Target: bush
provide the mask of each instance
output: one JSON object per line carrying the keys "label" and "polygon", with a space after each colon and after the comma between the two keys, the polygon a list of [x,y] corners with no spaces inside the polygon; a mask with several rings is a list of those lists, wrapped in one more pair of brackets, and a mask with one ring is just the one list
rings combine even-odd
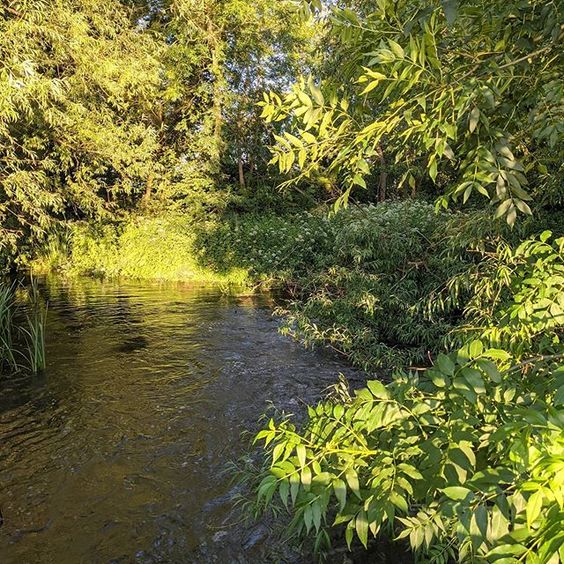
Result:
{"label": "bush", "polygon": [[262,286],[267,288],[284,283],[322,268],[332,255],[334,244],[334,226],[324,213],[314,214],[306,212],[298,215],[281,216],[265,216],[245,215],[195,222],[182,216],[171,215],[149,218],[132,218],[122,223],[93,225],[75,223],[69,224],[64,232],[52,237],[34,264],[35,270],[58,270],[75,275],[80,274],[101,277],[119,277],[183,281],[221,285],[228,284],[240,287]]}
{"label": "bush", "polygon": [[245,286],[251,283],[248,274],[243,268],[234,267],[224,272],[207,268],[200,263],[196,246],[196,233],[191,221],[175,216],[148,218],[132,218],[125,223],[96,225],[74,222],[68,225],[65,231],[51,238],[43,253],[33,264],[35,270],[57,270],[70,275],[86,275],[98,277],[119,277],[179,281],[202,284]]}
{"label": "bush", "polygon": [[235,266],[242,267],[258,280],[288,282],[299,277],[305,277],[331,263],[335,245],[335,224],[323,212],[316,214],[305,212],[300,214],[283,216],[255,215],[233,216],[222,222],[209,222],[199,227],[196,245],[201,261],[209,267],[222,271],[227,271]]}
{"label": "bush", "polygon": [[463,304],[464,324],[455,329],[459,339],[472,335],[477,337],[453,354],[439,354],[433,367],[421,372],[396,371],[390,384],[374,381],[343,401],[325,401],[308,409],[309,421],[300,430],[288,419],[270,423],[256,438],[265,440],[268,458],[258,486],[258,508],[265,511],[276,493],[293,516],[292,527],[299,534],[314,534],[318,548],[329,543],[328,527],[343,525],[349,547],[355,535],[366,547],[369,536],[383,531],[395,539],[407,538],[421,562],[495,562],[499,564],[556,564],[564,558],[564,530],[564,371],[561,338],[564,321],[564,238],[553,240],[548,230],[513,247],[500,240],[495,253],[478,253],[478,262],[448,281],[445,298],[428,315]]}
{"label": "bush", "polygon": [[447,245],[445,233],[452,214],[436,214],[432,205],[417,201],[401,201],[354,209],[339,213],[334,219],[335,247],[327,266],[302,282],[298,299],[282,312],[286,315],[285,331],[311,345],[327,344],[347,355],[354,364],[369,370],[381,366],[395,366],[424,361],[429,351],[436,350],[457,319],[457,312],[446,312],[432,323],[418,305],[437,289],[445,285],[450,276],[462,271],[467,263],[467,258],[446,256]]}
{"label": "bush", "polygon": [[483,250],[478,253],[480,260],[449,280],[443,292],[444,296],[434,296],[428,302],[429,312],[443,311],[445,307],[452,308],[453,304],[463,308],[463,321],[453,332],[454,342],[461,342],[475,335],[487,341],[490,346],[504,348],[519,358],[526,354],[554,354],[562,346],[560,336],[564,322],[564,237],[552,240],[552,233],[546,230],[540,236],[527,239],[515,248],[502,240],[498,242],[494,250],[487,252]]}
{"label": "bush", "polygon": [[439,356],[436,366],[421,374],[397,372],[389,385],[373,380],[346,403],[326,401],[308,410],[309,420],[303,429],[298,429],[288,420],[270,423],[256,438],[266,440],[268,464],[258,488],[258,509],[270,508],[275,495],[293,515],[292,528],[297,534],[314,534],[318,549],[329,544],[329,526],[343,526],[349,548],[355,535],[366,547],[370,536],[377,536],[381,530],[396,539],[407,537],[412,548],[424,562],[483,561],[507,564],[520,562],[535,563],[558,562],[558,549],[562,558],[564,510],[564,424],[561,410],[564,404],[564,367],[542,362],[510,366],[510,354],[498,349],[485,349],[477,339],[457,353]]}

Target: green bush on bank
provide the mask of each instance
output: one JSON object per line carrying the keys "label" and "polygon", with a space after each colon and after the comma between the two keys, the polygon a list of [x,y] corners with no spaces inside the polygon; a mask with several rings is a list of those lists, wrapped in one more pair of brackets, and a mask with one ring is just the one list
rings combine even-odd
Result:
{"label": "green bush on bank", "polygon": [[345,402],[324,401],[310,408],[307,425],[298,428],[290,420],[272,421],[256,437],[266,442],[267,466],[257,487],[259,512],[281,505],[292,515],[291,531],[301,536],[313,536],[317,550],[330,545],[328,530],[333,526],[343,529],[349,548],[355,536],[366,547],[369,539],[382,533],[394,539],[407,538],[419,562],[433,563],[462,562],[495,562],[499,564],[557,564],[564,556],[564,438],[564,365],[539,359],[523,365],[512,365],[510,354],[500,349],[486,349],[478,339],[453,354],[439,356],[436,365],[422,374],[397,372],[389,385],[374,380]]}
{"label": "green bush on bank", "polygon": [[327,343],[348,356],[355,364],[367,369],[382,366],[395,366],[422,360],[428,351],[437,348],[454,323],[448,310],[432,323],[418,305],[434,291],[444,285],[449,277],[461,271],[467,262],[467,257],[448,258],[445,253],[449,248],[445,235],[453,214],[436,213],[432,205],[417,201],[403,201],[354,209],[339,215],[335,220],[335,244],[333,255],[325,268],[318,270],[302,283],[298,298],[284,312],[286,316],[285,330],[308,344]]}
{"label": "green bush on bank", "polygon": [[68,225],[63,232],[50,239],[43,252],[31,265],[35,271],[58,271],[68,275],[84,275],[111,278],[121,277],[170,281],[184,281],[189,283],[246,286],[250,280],[247,272],[242,268],[234,267],[222,273],[199,263],[195,241],[196,235],[193,225],[179,217],[136,218],[124,223],[97,225],[76,222]]}
{"label": "green bush on bank", "polygon": [[36,271],[59,271],[69,275],[88,275],[98,277],[121,277],[191,282],[201,284],[231,285],[242,289],[257,285],[267,288],[280,284],[319,268],[331,256],[334,245],[333,224],[324,213],[312,214],[306,212],[298,215],[278,216],[262,216],[251,214],[197,222],[181,216],[145,217],[131,218],[128,222],[97,225],[74,222],[49,240],[40,256],[32,264]]}
{"label": "green bush on bank", "polygon": [[325,213],[311,213],[305,212],[297,215],[279,216],[250,215],[242,216],[233,216],[230,220],[206,225],[200,228],[196,240],[197,250],[200,260],[210,268],[221,271],[228,271],[235,266],[245,268],[252,278],[269,286],[295,282],[299,279],[306,278],[333,261],[337,225],[335,220],[331,220]]}
{"label": "green bush on bank", "polygon": [[[298,535],[314,537],[317,550],[330,545],[329,528],[341,527],[349,547],[355,537],[365,546],[381,532],[394,539],[407,538],[420,563],[466,562],[490,562],[500,564],[557,564],[564,561],[564,376],[562,334],[564,327],[564,240],[546,231],[513,247],[502,241],[493,252],[461,277],[473,294],[463,310],[463,335],[476,337],[451,354],[439,354],[432,367],[422,372],[397,371],[388,385],[374,379],[352,397],[345,388],[336,398],[309,407],[307,424],[298,427],[288,418],[270,422],[256,437],[265,441],[266,459],[257,483],[257,511],[266,511],[279,501],[293,517],[291,528]],[[460,276],[448,281],[457,287]]]}

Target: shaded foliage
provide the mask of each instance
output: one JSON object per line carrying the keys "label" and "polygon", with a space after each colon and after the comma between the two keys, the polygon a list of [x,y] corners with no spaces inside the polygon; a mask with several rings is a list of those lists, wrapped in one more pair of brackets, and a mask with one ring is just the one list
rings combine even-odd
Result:
{"label": "shaded foliage", "polygon": [[328,63],[334,70],[319,84],[312,79],[295,84],[289,93],[265,95],[263,116],[270,122],[286,121],[289,130],[277,138],[273,159],[282,171],[298,178],[311,177],[324,170],[342,190],[338,203],[346,202],[353,187],[370,189],[384,200],[387,192],[415,193],[422,187],[438,197],[437,204],[445,208],[451,200],[466,202],[477,192],[496,205],[496,215],[514,224],[518,212],[531,214],[531,199],[536,206],[562,204],[561,164],[563,89],[558,77],[562,74],[561,27],[557,2],[409,1],[382,0],[377,2],[340,2],[320,15],[327,18],[332,40]]}

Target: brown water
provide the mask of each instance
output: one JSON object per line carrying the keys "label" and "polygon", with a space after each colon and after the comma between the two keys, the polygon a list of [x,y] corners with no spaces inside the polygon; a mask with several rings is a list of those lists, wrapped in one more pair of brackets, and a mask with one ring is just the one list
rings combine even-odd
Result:
{"label": "brown water", "polygon": [[41,377],[0,379],[0,508],[4,522],[0,528],[0,564],[52,563],[261,562],[267,560],[264,543],[255,542],[266,533],[236,523],[240,516],[232,507],[233,488],[225,471],[227,461],[237,459],[249,445],[242,431],[257,429],[257,418],[271,403],[287,411],[303,411],[302,401],[313,401],[346,370],[335,358],[306,351],[277,332],[277,321],[271,317],[268,298],[226,298],[218,292],[152,284],[85,281],[50,281],[43,289],[49,301],[47,356],[48,368]]}

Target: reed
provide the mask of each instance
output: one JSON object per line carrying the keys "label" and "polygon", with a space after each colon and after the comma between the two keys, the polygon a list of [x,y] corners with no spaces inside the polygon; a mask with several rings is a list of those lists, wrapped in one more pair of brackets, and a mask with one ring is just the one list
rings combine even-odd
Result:
{"label": "reed", "polygon": [[0,368],[5,367],[11,370],[17,370],[18,366],[16,359],[16,350],[14,345],[13,336],[14,320],[13,322],[15,305],[14,300],[14,286],[5,283],[0,285]]}
{"label": "reed", "polygon": [[36,280],[32,279],[31,283],[26,289],[24,302],[16,298],[16,287],[15,283],[0,282],[0,372],[12,373],[24,370],[37,373],[43,370],[46,366],[45,343],[45,331],[47,311],[47,307],[41,298]]}
{"label": "reed", "polygon": [[25,357],[27,361],[27,367],[32,373],[36,374],[45,369],[46,365],[45,342],[45,332],[47,309],[46,307],[35,310],[27,317],[27,327],[20,328],[26,337]]}
{"label": "reed", "polygon": [[47,306],[43,301],[41,297],[36,279],[32,277],[28,289],[29,311],[26,317],[27,321],[27,327],[22,327],[21,330],[25,336],[25,351],[24,355],[27,361],[27,367],[31,372],[36,373],[40,372],[45,369],[46,365],[45,344],[45,331],[47,312]]}

